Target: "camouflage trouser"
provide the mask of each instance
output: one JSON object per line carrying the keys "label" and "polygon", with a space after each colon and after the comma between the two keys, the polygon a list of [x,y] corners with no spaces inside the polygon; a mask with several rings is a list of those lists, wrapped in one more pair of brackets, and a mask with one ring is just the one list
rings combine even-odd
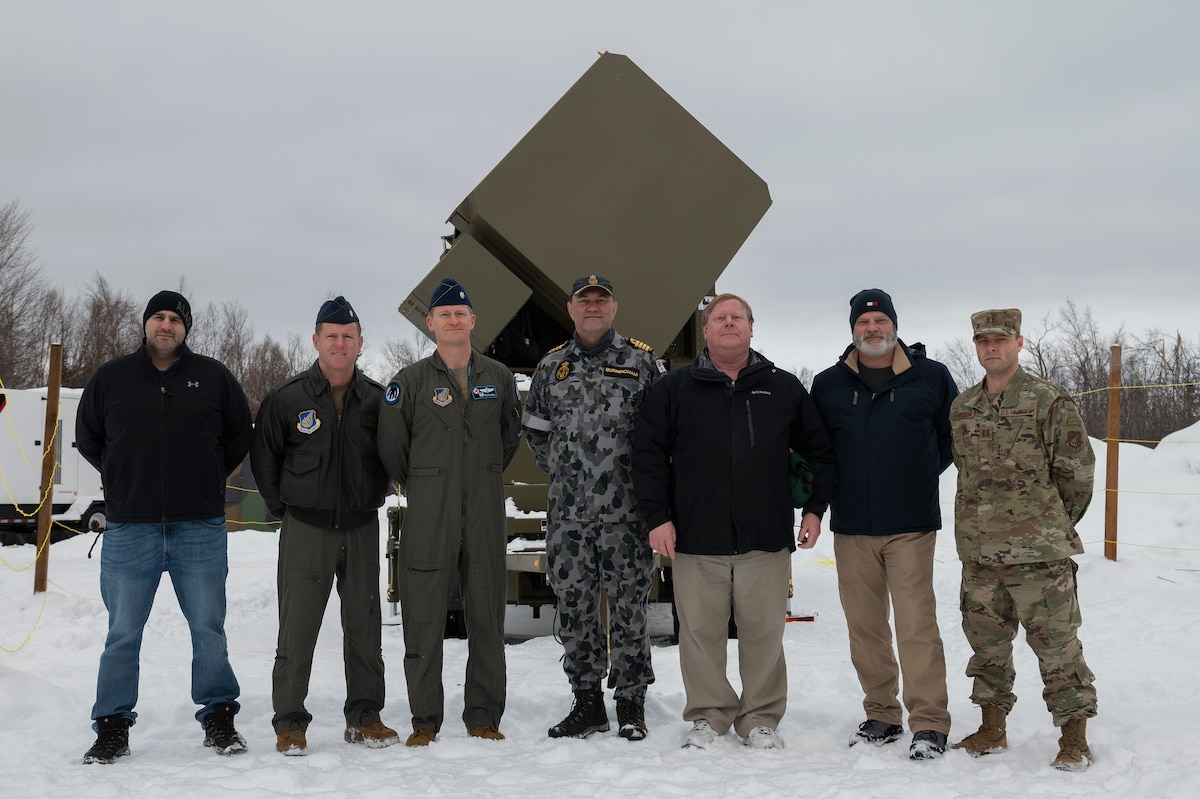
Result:
{"label": "camouflage trouser", "polygon": [[1077,632],[1081,622],[1075,579],[1077,565],[1070,558],[1056,561],[990,567],[969,561],[962,564],[961,608],[964,632],[974,652],[965,673],[975,680],[970,700],[979,705],[996,705],[1010,712],[1017,698],[1013,692],[1015,674],[1012,645],[1020,624],[1026,629],[1026,640],[1037,657],[1044,686],[1043,697],[1057,727],[1074,717],[1088,718],[1096,715],[1097,703],[1093,674],[1087,667]]}
{"label": "camouflage trouser", "polygon": [[[606,674],[617,698],[644,698],[648,685],[654,681],[647,624],[648,597],[653,581],[653,556],[645,530],[638,526],[599,524],[583,525],[558,523],[547,528],[547,574],[557,599],[556,635],[564,646],[564,668],[573,689],[599,689]],[[602,592],[607,598],[611,642],[602,623],[600,605]]]}

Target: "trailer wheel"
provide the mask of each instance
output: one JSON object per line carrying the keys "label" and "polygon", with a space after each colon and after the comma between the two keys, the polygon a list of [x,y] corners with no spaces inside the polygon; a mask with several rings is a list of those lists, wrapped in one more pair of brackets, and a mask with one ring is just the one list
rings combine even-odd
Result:
{"label": "trailer wheel", "polygon": [[100,503],[93,503],[84,514],[81,520],[81,525],[84,532],[102,532],[106,527],[106,512],[104,504]]}

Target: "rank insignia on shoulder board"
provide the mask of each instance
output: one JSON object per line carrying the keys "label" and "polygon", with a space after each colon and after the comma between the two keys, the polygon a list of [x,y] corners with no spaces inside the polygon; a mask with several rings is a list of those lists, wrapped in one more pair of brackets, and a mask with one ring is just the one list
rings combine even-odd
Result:
{"label": "rank insignia on shoulder board", "polygon": [[441,408],[449,405],[453,399],[449,388],[435,388],[432,401]]}

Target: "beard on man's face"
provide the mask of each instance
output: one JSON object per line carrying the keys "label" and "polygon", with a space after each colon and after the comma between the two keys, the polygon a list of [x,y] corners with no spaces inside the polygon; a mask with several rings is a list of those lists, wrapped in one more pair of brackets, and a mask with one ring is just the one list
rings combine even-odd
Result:
{"label": "beard on man's face", "polygon": [[880,357],[891,351],[897,343],[899,337],[894,333],[882,334],[876,337],[861,336],[857,335],[853,336],[853,342],[857,350],[870,357]]}

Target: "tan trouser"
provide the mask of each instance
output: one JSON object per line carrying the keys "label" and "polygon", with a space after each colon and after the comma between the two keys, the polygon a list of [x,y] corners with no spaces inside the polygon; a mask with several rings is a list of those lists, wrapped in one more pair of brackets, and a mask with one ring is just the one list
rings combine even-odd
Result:
{"label": "tan trouser", "polygon": [[[884,536],[834,534],[834,545],[840,597],[848,626],[851,658],[865,696],[863,705],[867,718],[902,726],[904,717],[898,700],[901,672],[903,676],[903,702],[908,711],[910,731],[932,730],[946,734],[950,731],[944,651],[936,616],[936,600],[932,583],[936,533],[909,533]],[[894,610],[896,650],[900,654],[898,669],[888,611]]]}
{"label": "tan trouser", "polygon": [[[771,553],[757,551],[734,556],[708,556],[677,554],[673,564],[674,597],[680,625],[679,654],[686,699],[683,717],[687,721],[707,720],[720,735],[731,727],[744,738],[756,725],[776,729],[787,705],[787,676],[782,641],[785,622],[791,553],[786,550]],[[740,698],[727,678],[728,626],[731,607],[738,630],[738,659],[742,690]]]}

